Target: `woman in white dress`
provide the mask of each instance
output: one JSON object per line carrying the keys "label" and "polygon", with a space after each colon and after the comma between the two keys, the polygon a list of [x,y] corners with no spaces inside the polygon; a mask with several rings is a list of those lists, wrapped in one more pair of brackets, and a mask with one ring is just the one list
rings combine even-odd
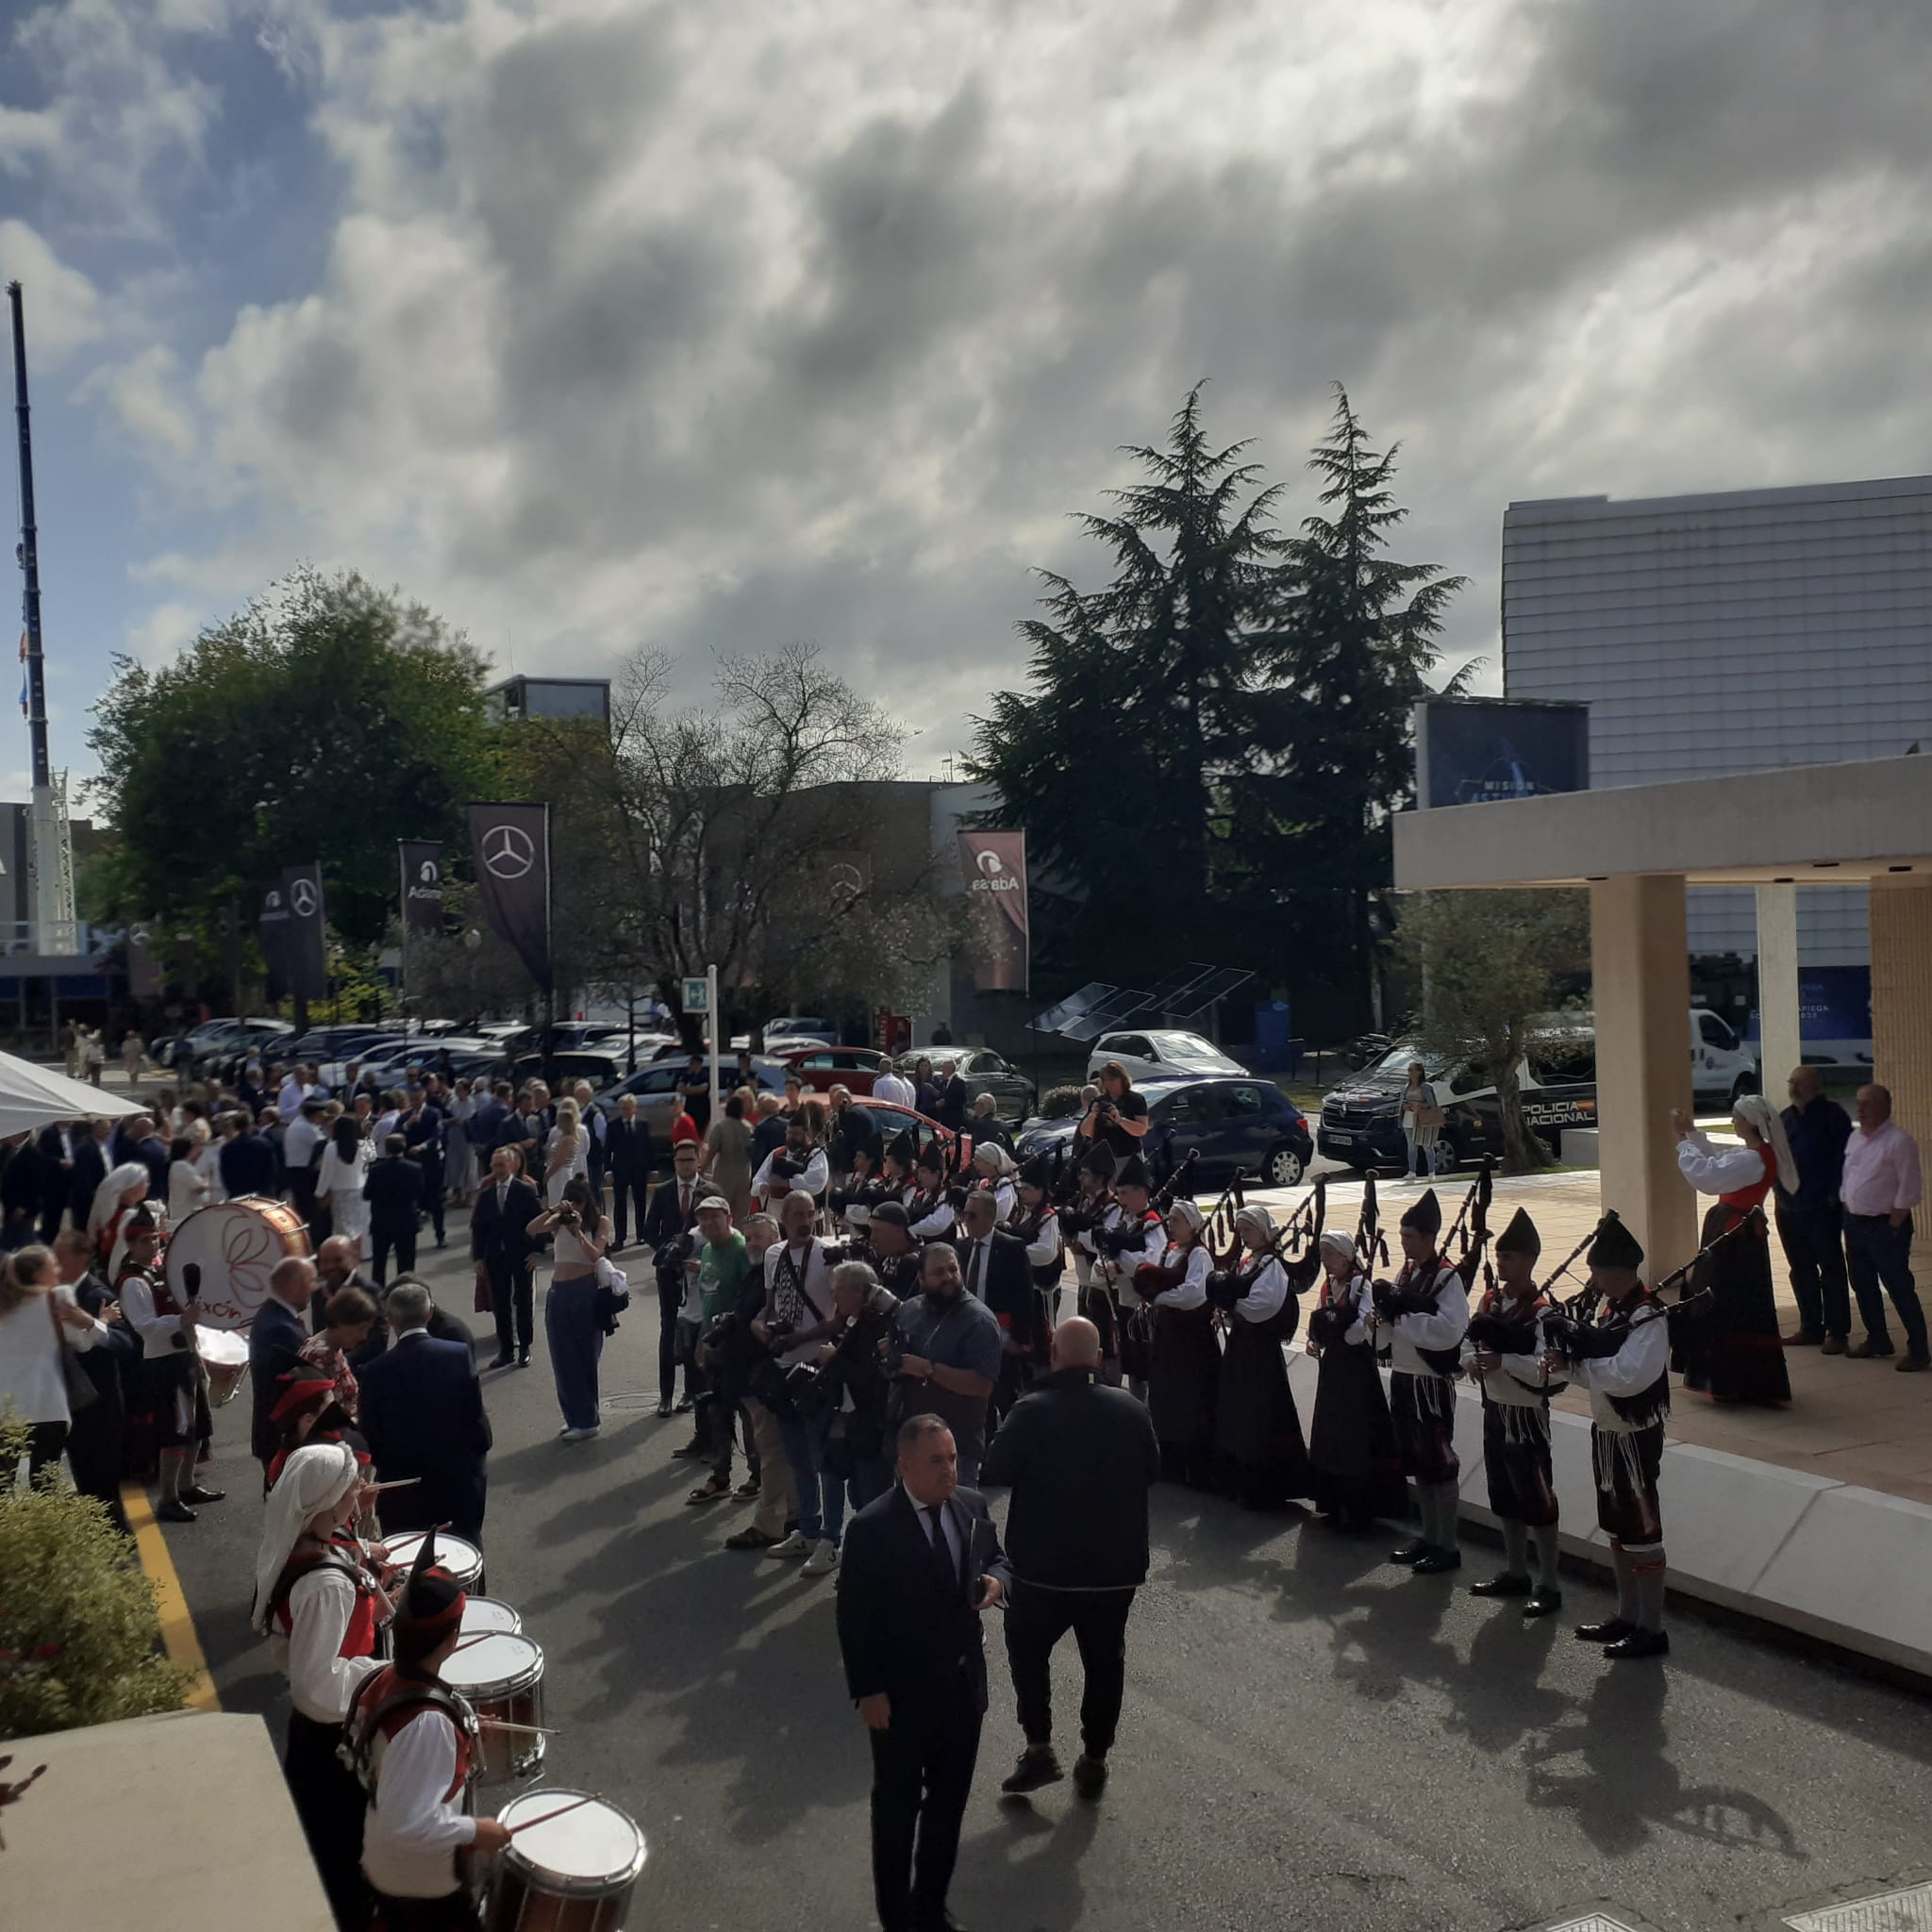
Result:
{"label": "woman in white dress", "polygon": [[558,1102],[556,1124],[545,1141],[545,1206],[555,1208],[561,1201],[570,1179],[588,1176],[589,1136],[582,1126],[578,1107],[573,1099]]}
{"label": "woman in white dress", "polygon": [[[0,1411],[10,1411],[29,1427],[29,1467],[31,1475],[60,1459],[72,1420],[61,1357],[63,1345],[85,1353],[107,1332],[104,1324],[79,1307],[71,1288],[58,1285],[55,1257],[47,1247],[31,1244],[0,1260]],[[10,1488],[14,1473],[6,1471],[5,1482]]]}
{"label": "woman in white dress", "polygon": [[334,1123],[323,1157],[318,1180],[318,1194],[328,1201],[332,1234],[355,1243],[358,1261],[367,1257],[368,1207],[361,1190],[372,1161],[373,1142],[363,1138],[354,1118],[343,1116]]}
{"label": "woman in white dress", "polygon": [[477,1106],[469,1079],[457,1079],[445,1120],[445,1186],[454,1205],[467,1205],[476,1191],[478,1171],[476,1151],[469,1135],[469,1123]]}

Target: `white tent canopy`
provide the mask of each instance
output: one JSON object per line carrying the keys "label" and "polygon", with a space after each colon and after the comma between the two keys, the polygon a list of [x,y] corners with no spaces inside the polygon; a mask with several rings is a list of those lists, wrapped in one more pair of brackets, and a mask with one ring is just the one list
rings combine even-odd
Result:
{"label": "white tent canopy", "polygon": [[0,1140],[62,1121],[83,1118],[118,1118],[143,1111],[142,1105],[83,1083],[23,1058],[0,1051]]}

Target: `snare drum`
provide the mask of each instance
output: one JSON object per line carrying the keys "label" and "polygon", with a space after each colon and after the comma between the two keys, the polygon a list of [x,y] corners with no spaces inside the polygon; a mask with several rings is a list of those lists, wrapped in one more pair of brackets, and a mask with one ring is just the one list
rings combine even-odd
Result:
{"label": "snare drum", "polygon": [[541,1767],[546,1739],[539,1734],[494,1731],[487,1721],[492,1718],[519,1725],[543,1725],[543,1654],[539,1644],[520,1634],[491,1632],[461,1641],[440,1669],[441,1679],[473,1707],[482,1724],[481,1749],[476,1771],[477,1783],[488,1785],[534,1776]]}
{"label": "snare drum", "polygon": [[459,1634],[466,1637],[486,1633],[517,1634],[522,1630],[521,1617],[513,1607],[502,1601],[483,1596],[467,1596]]}
{"label": "snare drum", "polygon": [[206,1206],[184,1218],[168,1237],[164,1258],[165,1281],[178,1302],[188,1299],[184,1270],[192,1263],[200,1269],[200,1324],[214,1329],[245,1329],[267,1296],[270,1274],[284,1257],[309,1256],[311,1247],[302,1216],[289,1204],[255,1196]]}
{"label": "snare drum", "polygon": [[240,1387],[248,1366],[248,1351],[245,1338],[238,1332],[196,1326],[195,1346],[208,1378],[208,1397],[210,1407],[218,1407],[229,1401]]}
{"label": "snare drum", "polygon": [[509,1828],[523,1827],[499,1857],[486,1918],[487,1932],[624,1932],[634,1889],[646,1860],[645,1840],[627,1815],[603,1799],[593,1799],[547,1823],[538,1823],[584,1794],[552,1789],[522,1793],[503,1807],[498,1820]]}
{"label": "snare drum", "polygon": [[[466,1593],[479,1587],[484,1574],[484,1557],[478,1546],[445,1531],[436,1532],[436,1561]],[[404,1574],[412,1566],[425,1533],[419,1531],[408,1531],[384,1538],[388,1562]]]}

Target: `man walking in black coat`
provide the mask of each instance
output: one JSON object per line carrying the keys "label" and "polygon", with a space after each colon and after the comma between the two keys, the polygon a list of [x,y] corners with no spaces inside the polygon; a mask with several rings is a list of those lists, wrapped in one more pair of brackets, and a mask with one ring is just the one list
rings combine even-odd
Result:
{"label": "man walking in black coat", "polygon": [[1788,1262],[1791,1290],[1800,1313],[1798,1329],[1783,1338],[1786,1347],[1820,1345],[1823,1354],[1840,1355],[1846,1351],[1851,1323],[1851,1299],[1839,1186],[1853,1123],[1842,1107],[1824,1093],[1819,1069],[1807,1063],[1793,1070],[1787,1084],[1791,1103],[1781,1114],[1800,1184],[1794,1195],[1779,1184],[1774,1193],[1776,1224]]}
{"label": "man walking in black coat", "polygon": [[1059,1638],[1072,1629],[1083,1662],[1082,1754],[1074,1768],[1075,1789],[1090,1800],[1103,1790],[1124,1695],[1125,1627],[1137,1590],[1149,1568],[1148,1493],[1160,1474],[1159,1446],[1146,1407],[1128,1392],[1100,1383],[1101,1338],[1092,1322],[1075,1316],[1059,1324],[1053,1341],[1053,1372],[1012,1407],[982,1463],[981,1482],[1013,1489],[1007,1525],[1015,1581],[1005,1635],[1026,1749],[1001,1790],[1021,1794],[1057,1781],[1063,1775],[1052,1741],[1050,1656]]}
{"label": "man walking in black coat", "polygon": [[479,1191],[472,1211],[472,1253],[479,1283],[487,1285],[493,1307],[499,1352],[489,1367],[527,1366],[533,1336],[533,1258],[537,1244],[526,1230],[542,1210],[537,1189],[519,1174],[519,1156],[508,1146],[498,1146],[491,1155],[490,1176]]}
{"label": "man walking in black coat", "polygon": [[74,1227],[85,1229],[96,1191],[109,1170],[108,1144],[114,1124],[105,1119],[92,1121],[75,1135],[73,1170],[70,1179],[69,1211]]}
{"label": "man walking in black coat", "polygon": [[[686,1140],[675,1148],[673,1177],[658,1188],[640,1224],[640,1241],[655,1257],[665,1253],[668,1245],[691,1237],[686,1251],[671,1257],[656,1270],[660,1317],[659,1368],[660,1377],[660,1416],[673,1413],[675,1384],[675,1326],[685,1287],[684,1260],[696,1253],[695,1216],[697,1199],[705,1190],[697,1180],[698,1144]],[[679,1412],[694,1405],[687,1370],[685,1394],[675,1406]]]}
{"label": "man walking in black coat", "polygon": [[397,1283],[385,1301],[394,1345],[359,1372],[359,1421],[380,1480],[417,1479],[384,1496],[383,1518],[390,1529],[424,1529],[446,1524],[467,1540],[480,1544],[487,1487],[486,1458],[493,1439],[470,1352],[458,1342],[435,1340],[426,1332],[432,1307],[427,1290],[415,1283]]}
{"label": "man walking in black coat", "polygon": [[271,1272],[267,1291],[248,1328],[249,1380],[251,1391],[251,1451],[262,1464],[266,1490],[267,1472],[280,1446],[279,1434],[270,1414],[280,1394],[278,1378],[297,1362],[310,1333],[307,1319],[315,1292],[317,1274],[314,1264],[306,1257],[285,1257]]}
{"label": "man walking in black coat", "polygon": [[274,1144],[252,1120],[246,1120],[236,1133],[223,1143],[217,1157],[223,1187],[230,1199],[257,1196],[269,1199],[278,1198],[281,1189],[279,1159]]}
{"label": "man walking in black coat", "polygon": [[[410,1153],[404,1134],[392,1133],[384,1140],[382,1154],[365,1175],[362,1191],[368,1206],[374,1283],[379,1289],[386,1283],[390,1255],[393,1251],[399,1274],[412,1274],[416,1265],[418,1231],[425,1184],[425,1170]],[[439,1175],[437,1199],[441,1200]]]}
{"label": "man walking in black coat", "polygon": [[1003,1602],[1011,1578],[982,1496],[957,1487],[957,1453],[951,1431],[929,1413],[908,1419],[898,1434],[898,1486],[861,1510],[849,1526],[843,1545],[837,1621],[848,1686],[868,1733],[874,1763],[870,1812],[875,1903],[883,1932],[944,1932],[955,1925],[946,1902],[988,1699],[980,1614]]}
{"label": "man walking in black coat", "polygon": [[1035,1327],[1042,1326],[1038,1312],[1041,1307],[1024,1241],[997,1227],[997,1201],[991,1191],[980,1190],[969,1194],[961,1213],[962,1227],[954,1240],[966,1292],[976,1296],[999,1321],[1002,1349],[1001,1371],[991,1402],[994,1419],[1003,1419],[1019,1396],[1034,1364]]}
{"label": "man walking in black coat", "polygon": [[627,1093],[619,1100],[617,1118],[608,1122],[605,1153],[610,1183],[615,1237],[611,1251],[621,1250],[626,1243],[631,1209],[634,1206],[641,1235],[646,1217],[649,1184],[653,1166],[653,1149],[648,1125],[639,1114],[636,1097]]}

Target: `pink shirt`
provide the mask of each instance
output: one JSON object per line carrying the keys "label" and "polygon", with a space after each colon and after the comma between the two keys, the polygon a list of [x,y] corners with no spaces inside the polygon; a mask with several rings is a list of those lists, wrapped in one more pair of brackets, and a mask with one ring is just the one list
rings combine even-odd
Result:
{"label": "pink shirt", "polygon": [[1915,1142],[1894,1121],[1889,1121],[1874,1133],[1856,1128],[1845,1147],[1840,1196],[1845,1213],[1863,1216],[1887,1216],[1896,1210],[1912,1208],[1920,1203],[1922,1189],[1919,1155]]}

